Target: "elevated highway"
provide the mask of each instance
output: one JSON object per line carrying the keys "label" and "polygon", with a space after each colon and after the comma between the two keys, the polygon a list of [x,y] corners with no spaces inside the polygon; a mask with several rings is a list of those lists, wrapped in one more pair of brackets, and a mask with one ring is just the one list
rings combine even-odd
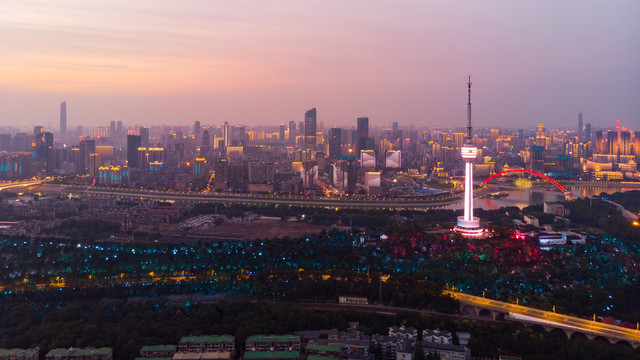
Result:
{"label": "elevated highway", "polygon": [[471,295],[453,291],[446,291],[460,302],[460,307],[463,314],[481,317],[490,317],[494,319],[503,319],[521,323],[526,326],[540,327],[549,332],[559,330],[569,338],[584,337],[591,340],[604,340],[614,344],[626,344],[636,348],[640,347],[640,331],[579,318],[567,315],[532,308]]}
{"label": "elevated highway", "polygon": [[20,188],[20,187],[24,188],[32,186],[36,186],[41,184],[45,181],[41,180],[31,180],[27,181],[12,182],[4,183],[0,183],[0,191],[16,188]]}
{"label": "elevated highway", "polygon": [[56,192],[65,196],[117,198],[127,198],[174,202],[179,201],[198,203],[217,202],[231,204],[256,205],[271,205],[349,209],[405,210],[420,210],[440,208],[460,201],[460,196],[454,195],[405,198],[379,198],[321,197],[290,196],[250,194],[235,194],[153,191],[144,190],[70,186],[49,184],[41,191],[46,192]]}

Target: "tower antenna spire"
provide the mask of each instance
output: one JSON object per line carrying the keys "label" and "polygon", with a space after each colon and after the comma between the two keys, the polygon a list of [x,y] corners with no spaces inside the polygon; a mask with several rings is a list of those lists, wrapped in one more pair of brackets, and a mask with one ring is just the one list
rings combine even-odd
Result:
{"label": "tower antenna spire", "polygon": [[467,134],[466,138],[468,144],[472,142],[472,135],[471,114],[471,86],[472,84],[470,78],[470,74],[468,77],[468,93],[467,114]]}

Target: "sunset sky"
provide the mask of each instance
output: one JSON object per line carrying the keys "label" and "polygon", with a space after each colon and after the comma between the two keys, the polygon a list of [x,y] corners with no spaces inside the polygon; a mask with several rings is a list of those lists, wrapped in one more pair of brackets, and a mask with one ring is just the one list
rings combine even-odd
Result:
{"label": "sunset sky", "polygon": [[584,0],[500,1],[256,0],[108,0],[3,0],[0,4],[0,126],[26,127],[39,124],[57,131],[60,101],[67,101],[69,126],[105,126],[112,120],[149,125],[188,125],[198,120],[205,124],[273,125],[302,120],[306,110],[316,106],[319,121],[326,125],[355,126],[357,116],[369,116],[372,127],[397,121],[404,126],[465,126],[466,78],[470,73],[473,83],[473,109],[475,126],[533,127],[542,121],[547,127],[576,127],[579,111],[594,127],[613,127],[617,119],[623,126],[640,130],[640,1],[598,1]]}

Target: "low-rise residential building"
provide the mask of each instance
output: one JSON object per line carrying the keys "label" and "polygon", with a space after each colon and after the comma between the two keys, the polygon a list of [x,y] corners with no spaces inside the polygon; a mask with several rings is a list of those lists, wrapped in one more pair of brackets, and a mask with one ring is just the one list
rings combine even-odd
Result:
{"label": "low-rise residential building", "polygon": [[418,335],[418,330],[412,327],[406,328],[404,325],[399,327],[395,326],[390,326],[389,328],[388,335],[394,337],[398,337],[406,339],[416,339]]}
{"label": "low-rise residential building", "polygon": [[453,337],[450,331],[442,331],[438,329],[433,330],[429,329],[425,329],[422,333],[422,337],[423,341],[444,344],[453,344]]}
{"label": "low-rise residential building", "polygon": [[300,351],[246,351],[244,354],[244,359],[247,360],[296,360],[300,359]]}
{"label": "low-rise residential building", "polygon": [[259,351],[289,351],[300,350],[300,336],[296,335],[255,335],[247,337],[245,344],[245,350],[254,352]]}
{"label": "low-rise residential building", "polygon": [[193,336],[183,337],[178,344],[178,352],[196,353],[207,352],[230,352],[233,357],[235,354],[235,337],[228,335],[219,336],[215,335],[210,336]]}
{"label": "low-rise residential building", "polygon": [[45,356],[45,360],[113,360],[113,349],[105,347],[103,348],[68,348],[70,349],[62,348],[58,348],[50,350]]}
{"label": "low-rise residential building", "polygon": [[13,348],[11,349],[0,349],[0,360],[39,360],[39,349],[35,348],[36,349],[25,349]]}
{"label": "low-rise residential building", "polygon": [[467,360],[471,359],[471,355],[469,349],[462,345],[443,344],[431,342],[423,341],[422,346],[425,357],[430,353],[438,353],[442,360]]}
{"label": "low-rise residential building", "polygon": [[176,353],[177,349],[177,345],[154,345],[152,346],[143,346],[140,351],[140,357],[145,358],[170,358]]}
{"label": "low-rise residential building", "polygon": [[334,359],[340,358],[340,355],[342,348],[340,345],[322,345],[314,343],[309,343],[306,347],[305,351],[307,355],[317,356],[322,357],[326,357]]}
{"label": "low-rise residential building", "polygon": [[177,352],[170,360],[231,360],[232,358],[231,352],[227,351],[216,351],[212,352]]}

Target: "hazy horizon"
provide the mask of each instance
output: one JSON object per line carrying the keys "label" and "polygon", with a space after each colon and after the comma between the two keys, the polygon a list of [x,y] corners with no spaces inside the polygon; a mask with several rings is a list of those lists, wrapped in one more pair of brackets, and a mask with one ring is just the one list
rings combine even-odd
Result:
{"label": "hazy horizon", "polygon": [[8,1],[0,4],[1,63],[0,70],[0,126],[22,127],[49,124],[57,131],[60,102],[67,101],[68,128],[106,126],[112,121],[158,125],[222,124],[273,125],[303,120],[305,110],[318,108],[318,123],[351,127],[359,116],[369,116],[371,126],[387,126],[396,121],[404,126],[463,127],[466,119],[466,76],[472,75],[474,127],[532,128],[541,122],[550,128],[575,128],[579,112],[595,128],[614,128],[616,120],[629,129],[640,128],[640,90],[635,83],[640,77],[640,25],[637,21],[640,5],[638,1],[581,1],[516,3],[508,1],[463,2],[413,1],[394,3],[379,1],[225,1],[73,1]]}

